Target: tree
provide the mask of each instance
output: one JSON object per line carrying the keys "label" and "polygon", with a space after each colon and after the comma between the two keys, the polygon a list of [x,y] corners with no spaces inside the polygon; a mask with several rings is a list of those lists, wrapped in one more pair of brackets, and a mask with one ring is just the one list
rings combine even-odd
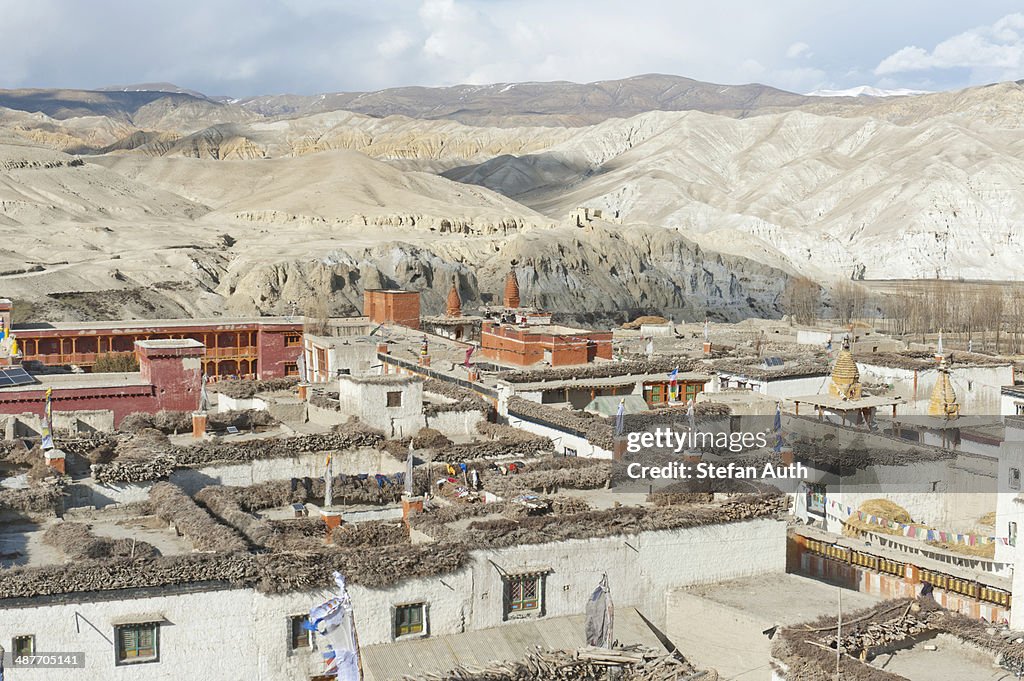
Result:
{"label": "tree", "polygon": [[838,284],[832,291],[832,301],[838,320],[845,326],[863,314],[864,309],[867,299],[867,293],[863,286],[847,281]]}
{"label": "tree", "polygon": [[821,289],[816,283],[805,277],[795,277],[789,279],[782,295],[782,305],[785,312],[790,315],[793,320],[801,324],[809,324],[817,318],[821,303]]}
{"label": "tree", "polygon": [[134,353],[130,352],[113,352],[98,355],[93,366],[93,372],[97,373],[114,372],[135,372],[139,370],[139,363]]}

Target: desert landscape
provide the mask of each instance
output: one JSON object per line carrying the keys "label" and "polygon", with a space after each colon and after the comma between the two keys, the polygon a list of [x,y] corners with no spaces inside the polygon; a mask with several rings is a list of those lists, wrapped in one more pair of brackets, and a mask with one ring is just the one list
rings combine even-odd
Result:
{"label": "desert landscape", "polygon": [[0,90],[0,227],[7,238],[0,262],[3,295],[18,299],[26,316],[56,320],[300,313],[316,303],[335,315],[355,312],[364,288],[411,287],[424,291],[424,310],[438,312],[453,275],[470,306],[494,302],[509,268],[519,269],[524,300],[576,320],[621,322],[645,313],[727,321],[782,316],[786,281],[803,276],[829,289],[839,282],[950,279],[1018,281],[1024,252],[1019,217],[1024,211],[1024,85],[1018,82],[902,97],[797,95],[762,85],[723,86],[670,76],[651,75],[589,84],[523,83],[236,99],[208,96],[166,83],[110,90]]}

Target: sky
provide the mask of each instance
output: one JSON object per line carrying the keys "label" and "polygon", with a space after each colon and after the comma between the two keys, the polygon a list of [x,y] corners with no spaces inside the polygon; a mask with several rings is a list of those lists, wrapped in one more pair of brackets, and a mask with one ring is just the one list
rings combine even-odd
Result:
{"label": "sky", "polygon": [[239,97],[267,94],[376,90],[391,87],[564,80],[590,82],[650,73],[665,73],[727,84],[758,82],[797,92],[858,86],[944,90],[1024,77],[1024,3],[999,0],[858,0],[383,0],[0,0],[0,88],[41,87],[91,88],[140,83],[169,82],[209,94]]}

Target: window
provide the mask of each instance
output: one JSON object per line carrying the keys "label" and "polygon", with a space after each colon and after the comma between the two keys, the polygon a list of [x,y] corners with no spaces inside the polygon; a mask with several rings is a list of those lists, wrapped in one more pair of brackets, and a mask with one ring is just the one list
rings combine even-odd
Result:
{"label": "window", "polygon": [[116,664],[128,664],[158,661],[158,645],[159,623],[153,622],[149,623],[129,624],[115,627],[116,647]]}
{"label": "window", "polygon": [[807,494],[807,502],[808,512],[821,516],[825,516],[826,502],[826,486],[818,484],[809,484]]}
{"label": "window", "polygon": [[542,575],[536,574],[524,574],[506,576],[505,589],[506,617],[518,613],[540,612],[541,608],[542,596]]}
{"label": "window", "polygon": [[650,391],[649,404],[650,405],[662,404],[665,400],[665,386],[660,384],[656,384],[649,386]]}
{"label": "window", "polygon": [[1009,522],[1008,527],[1008,531],[1009,543],[1011,546],[1015,546],[1017,537],[1017,522]]}
{"label": "window", "polygon": [[1015,403],[1016,413],[1019,416],[1024,415],[1024,403],[1017,402],[1019,403]]}
{"label": "window", "polygon": [[387,407],[391,408],[396,407],[402,407],[402,393],[399,391],[389,391],[387,394]]}
{"label": "window", "polygon": [[566,447],[565,449],[564,447],[564,456],[569,457],[575,457],[577,456],[577,452],[575,449]]}
{"label": "window", "polygon": [[284,343],[285,347],[292,347],[297,346],[301,344],[301,335],[297,334],[286,334],[284,338]]}
{"label": "window", "polygon": [[406,636],[424,635],[426,632],[425,604],[421,603],[397,605],[394,609],[394,635],[395,639]]}
{"label": "window", "polygon": [[1015,490],[1021,490],[1021,474],[1020,469],[1016,468],[1010,468],[1009,473],[1009,485],[1010,489]]}
{"label": "window", "polygon": [[307,615],[293,615],[288,618],[289,644],[289,649],[294,651],[298,649],[311,647],[311,632],[303,626],[308,620]]}
{"label": "window", "polygon": [[35,652],[35,645],[34,636],[30,635],[16,636],[12,640],[12,652],[15,657],[22,656],[32,656]]}
{"label": "window", "polygon": [[291,376],[298,376],[298,367],[297,363],[285,363],[284,368],[284,373],[286,377]]}

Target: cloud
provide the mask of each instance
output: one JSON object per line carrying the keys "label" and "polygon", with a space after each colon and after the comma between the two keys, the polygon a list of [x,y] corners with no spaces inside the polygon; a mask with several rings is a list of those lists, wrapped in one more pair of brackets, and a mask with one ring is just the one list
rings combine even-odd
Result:
{"label": "cloud", "polygon": [[809,45],[804,42],[796,42],[789,46],[786,52],[786,57],[790,59],[807,58],[813,57],[813,53]]}
{"label": "cloud", "polygon": [[931,51],[917,46],[904,47],[882,60],[874,70],[875,75],[886,76],[902,73],[947,69],[967,69],[1004,72],[1008,77],[1019,76],[1024,69],[1024,13],[1014,13],[1003,17],[990,25],[973,28],[940,42]]}
{"label": "cloud", "polygon": [[[600,81],[648,73],[668,73],[724,84],[755,81],[799,91],[824,85],[839,88],[863,84],[881,59],[904,45],[937,46],[893,54],[881,71],[907,88],[931,78],[941,87],[963,85],[964,75],[941,70],[900,72],[892,69],[950,60],[940,42],[971,25],[991,23],[966,34],[981,41],[960,46],[958,51],[986,64],[1016,65],[1023,25],[1013,0],[971,0],[934,12],[934,0],[864,0],[856,5],[795,0],[722,0],[713,4],[686,0],[632,0],[627,10],[620,0],[239,0],[208,0],[178,3],[123,0],[0,0],[0,87],[83,87],[167,81],[215,95],[243,96],[261,94],[371,90],[410,85],[433,86],[551,80]],[[856,69],[863,74],[856,82],[848,74]]]}

